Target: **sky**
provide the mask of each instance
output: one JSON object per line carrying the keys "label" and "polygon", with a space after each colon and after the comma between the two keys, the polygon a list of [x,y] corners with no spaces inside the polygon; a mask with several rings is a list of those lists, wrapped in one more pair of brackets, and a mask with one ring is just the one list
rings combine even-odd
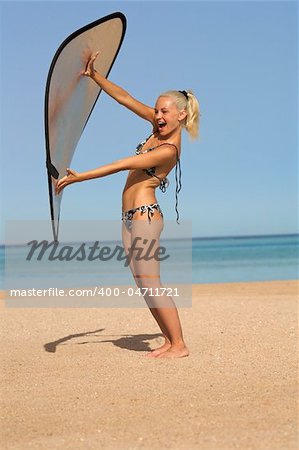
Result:
{"label": "sky", "polygon": [[[94,20],[117,11],[124,13],[127,19],[127,31],[121,50],[110,74],[110,79],[124,88],[141,101],[153,106],[160,92],[170,89],[192,89],[199,99],[201,110],[200,139],[193,143],[184,135],[181,159],[183,187],[178,200],[181,220],[192,220],[193,237],[205,237],[297,233],[298,226],[298,3],[285,1],[219,1],[150,1],[112,2],[98,1],[16,2],[1,2],[1,76],[0,83],[1,105],[1,218],[0,239],[3,243],[5,222],[9,220],[50,220],[45,159],[44,118],[43,112],[46,79],[51,61],[61,42],[71,33]],[[76,171],[85,171],[133,154],[137,144],[151,133],[150,125],[106,96],[102,94],[82,135],[71,165]],[[71,186],[64,191],[61,219],[119,220],[121,213],[121,194],[127,173],[122,172],[112,176]],[[158,200],[167,219],[175,220],[175,181],[173,172],[170,176],[171,185],[166,195],[157,191]]]}

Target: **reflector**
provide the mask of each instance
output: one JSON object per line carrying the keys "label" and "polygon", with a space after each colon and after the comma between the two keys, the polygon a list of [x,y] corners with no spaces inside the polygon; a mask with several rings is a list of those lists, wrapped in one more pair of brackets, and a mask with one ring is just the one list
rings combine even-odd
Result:
{"label": "reflector", "polygon": [[126,29],[126,17],[121,13],[117,12],[91,23],[71,34],[59,47],[52,61],[47,78],[45,98],[45,128],[46,150],[46,164],[48,177],[50,210],[54,240],[58,240],[60,211],[63,192],[55,196],[55,181],[65,175],[66,168],[70,166],[76,147],[101,91],[100,87],[92,80],[83,74],[87,62],[92,54],[99,50],[100,54],[96,60],[94,66],[96,70],[107,78],[122,44]]}

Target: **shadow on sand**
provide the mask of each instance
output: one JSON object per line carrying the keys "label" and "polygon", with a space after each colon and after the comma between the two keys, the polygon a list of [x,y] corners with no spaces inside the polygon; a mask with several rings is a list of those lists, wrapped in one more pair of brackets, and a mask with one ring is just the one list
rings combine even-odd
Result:
{"label": "shadow on sand", "polygon": [[89,341],[91,340],[76,343],[76,345],[81,345],[95,343],[97,344],[102,343],[111,343],[116,346],[123,349],[127,349],[133,351],[151,351],[152,349],[148,341],[155,339],[163,335],[160,333],[150,334],[128,335],[124,335],[120,337],[120,335],[97,335],[97,333],[101,333],[104,329],[104,328],[96,330],[84,332],[70,335],[63,337],[55,341],[47,343],[43,346],[46,352],[55,353],[57,348],[59,345],[71,340],[74,339],[87,336],[91,336],[110,337],[111,339],[100,340],[94,341]]}

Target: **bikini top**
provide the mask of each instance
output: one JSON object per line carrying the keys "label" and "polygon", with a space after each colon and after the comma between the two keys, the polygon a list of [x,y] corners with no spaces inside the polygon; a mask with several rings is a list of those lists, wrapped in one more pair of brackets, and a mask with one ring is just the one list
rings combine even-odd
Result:
{"label": "bikini top", "polygon": [[[143,148],[146,143],[154,134],[153,132],[150,136],[143,141],[137,146],[135,151],[136,155],[149,152],[161,146],[166,145],[170,145],[176,147],[177,157],[175,169],[176,189],[176,199],[175,208],[177,216],[177,224],[179,219],[178,204],[178,194],[180,191],[182,186],[181,181],[181,171],[180,160],[177,145],[166,142],[150,148],[142,151]],[[169,181],[167,177],[162,179],[155,174],[156,168],[154,167],[147,169],[142,169],[148,176],[156,177],[159,181],[159,186],[160,190],[164,193],[169,185]]]}

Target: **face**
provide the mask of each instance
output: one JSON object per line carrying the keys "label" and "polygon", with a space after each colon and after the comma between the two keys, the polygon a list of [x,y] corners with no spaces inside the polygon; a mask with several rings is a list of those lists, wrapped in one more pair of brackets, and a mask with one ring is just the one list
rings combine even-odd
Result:
{"label": "face", "polygon": [[160,134],[164,136],[168,135],[173,132],[180,129],[180,121],[186,117],[186,111],[184,110],[180,112],[177,108],[175,100],[170,97],[166,97],[160,96],[157,101],[155,108],[155,118],[158,130]]}

